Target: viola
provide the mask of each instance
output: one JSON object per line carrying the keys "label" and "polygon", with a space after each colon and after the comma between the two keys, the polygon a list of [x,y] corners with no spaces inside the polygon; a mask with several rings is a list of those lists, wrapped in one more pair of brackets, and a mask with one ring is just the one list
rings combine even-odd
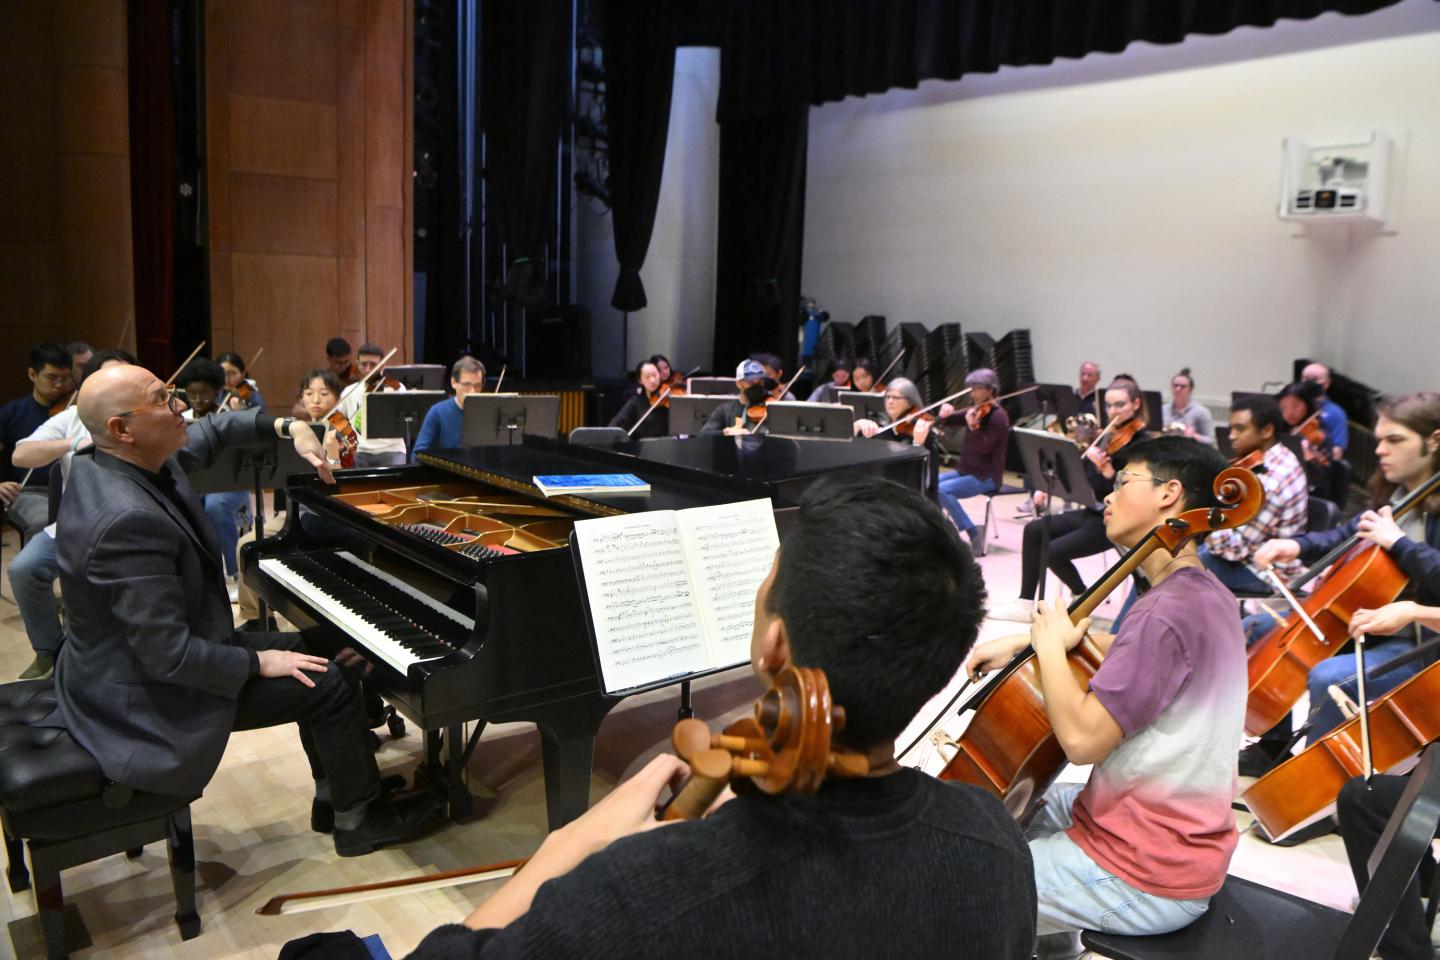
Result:
{"label": "viola", "polygon": [[657,393],[648,395],[647,400],[651,408],[659,406],[669,409],[671,397],[686,395],[685,386],[673,383],[665,384]]}
{"label": "viola", "polygon": [[1291,429],[1292,435],[1299,434],[1308,446],[1311,459],[1323,464],[1330,461],[1328,446],[1324,430],[1319,421],[1319,411],[1317,411]]}
{"label": "viola", "polygon": [[[1348,638],[1350,617],[1355,609],[1374,609],[1394,601],[1410,580],[1387,552],[1372,544],[1360,546],[1358,537],[1352,537],[1314,565],[1310,572],[1290,583],[1290,590],[1297,590],[1324,570],[1326,576],[1300,606],[1315,627],[1313,631],[1298,611],[1269,631],[1248,649],[1249,698],[1247,704],[1246,731],[1257,736],[1272,727],[1290,711],[1306,688],[1307,675],[1313,666],[1332,655]],[[1422,504],[1440,485],[1440,473],[1436,473],[1394,507],[1393,515],[1397,520]]]}
{"label": "viola", "polygon": [[920,413],[912,419],[899,422],[894,426],[895,435],[913,438],[917,423],[924,422],[933,427],[937,419],[935,415],[928,413]]}
{"label": "viola", "polygon": [[355,457],[358,450],[359,438],[358,434],[344,413],[337,409],[329,413],[324,420],[328,427],[334,431],[339,441],[339,460],[341,468],[349,468],[355,466]]}
{"label": "viola", "polygon": [[[956,750],[939,777],[976,785],[997,795],[1016,819],[1023,823],[1033,814],[1046,789],[1068,762],[1044,707],[1038,665],[1033,651],[1021,653],[993,676],[969,705],[976,711],[961,737],[946,744]],[[1067,612],[1072,623],[1080,623],[1147,558],[1161,548],[1175,556],[1186,543],[1220,529],[1232,528],[1250,522],[1264,501],[1264,491],[1253,472],[1229,467],[1216,476],[1213,487],[1219,506],[1189,510],[1155,527],[1099,580],[1073,601]],[[1069,666],[1085,688],[1098,669],[1103,655],[1087,636],[1069,655]],[[966,683],[939,715],[946,719],[973,679]]]}
{"label": "viola", "polygon": [[1440,702],[1440,664],[1436,662],[1369,704],[1370,766],[1363,763],[1366,747],[1361,738],[1361,719],[1357,716],[1349,719],[1258,779],[1240,796],[1272,841],[1282,840],[1301,827],[1333,811],[1340,790],[1353,777],[1375,772],[1402,771],[1428,744],[1440,738],[1440,712],[1435,705]]}
{"label": "viola", "polygon": [[[827,777],[864,777],[870,772],[867,756],[838,748],[832,740],[845,726],[845,709],[833,702],[822,670],[791,665],[777,673],[772,687],[754,704],[752,714],[731,724],[720,734],[712,733],[704,722],[693,718],[679,721],[672,730],[672,744],[677,754],[690,764],[691,776],[661,814],[664,820],[695,819],[705,815],[727,783],[738,793],[778,795],[815,793]],[[255,912],[269,916],[284,915],[371,900],[395,894],[453,887],[468,883],[509,878],[527,861],[512,860],[483,866],[357,886],[279,895],[270,899]]]}
{"label": "viola", "polygon": [[1255,471],[1263,462],[1265,450],[1258,448],[1243,456],[1234,458],[1229,461],[1230,466]]}
{"label": "viola", "polygon": [[1133,440],[1138,433],[1145,428],[1145,421],[1137,416],[1126,421],[1113,429],[1105,444],[1105,452],[1112,456],[1117,453]]}

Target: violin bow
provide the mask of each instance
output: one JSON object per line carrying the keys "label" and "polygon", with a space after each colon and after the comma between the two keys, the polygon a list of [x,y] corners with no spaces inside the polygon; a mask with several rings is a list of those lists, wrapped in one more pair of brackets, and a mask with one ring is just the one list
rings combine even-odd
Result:
{"label": "violin bow", "polygon": [[[398,351],[398,346],[386,354],[378,364],[368,373],[357,382],[361,384],[362,391],[367,382],[384,368],[387,363]],[[322,422],[326,421],[335,413],[341,409],[342,403],[337,401],[336,405],[329,410],[318,422]]]}
{"label": "violin bow", "polygon": [[126,341],[129,333],[133,318],[133,312],[127,310],[124,323],[118,339],[116,342],[116,346],[121,349],[126,349]]}
{"label": "violin bow", "polygon": [[911,413],[877,430],[874,436],[892,429],[946,403],[959,398],[971,392],[971,387],[962,390]]}
{"label": "violin bow", "polygon": [[902,349],[899,354],[875,379],[875,383],[869,392],[876,392],[884,381],[885,376],[905,357],[906,350]]}
{"label": "violin bow", "polygon": [[498,395],[499,393],[508,368],[508,364],[502,365],[502,369],[501,373],[497,379],[497,382],[494,394]]}
{"label": "violin bow", "polygon": [[422,875],[397,880],[279,895],[273,897],[256,909],[256,915],[269,916],[288,915],[375,900],[403,893],[415,893],[449,888],[468,884],[510,878],[527,862],[527,858],[499,862],[482,866]]}
{"label": "violin bow", "polygon": [[[671,384],[665,384],[658,400],[647,409],[636,422],[627,432],[627,436],[633,436],[634,431],[647,419],[656,407],[660,405],[671,392]],[[686,380],[701,368],[697,366],[684,376]]]}
{"label": "violin bow", "polygon": [[191,352],[166,381],[164,385],[168,388],[173,385],[178,377],[184,370],[191,360],[193,360],[206,345],[206,341],[202,340]]}
{"label": "violin bow", "polygon": [[1268,579],[1315,637],[1322,643],[1327,643],[1326,637],[1296,597],[1272,567],[1257,571],[1261,579]]}
{"label": "violin bow", "polygon": [[[798,371],[784,386],[780,393],[781,397],[790,392],[790,389],[793,385],[806,370],[806,365],[802,364]],[[752,435],[765,423],[768,418],[768,405],[766,411],[753,427],[747,432]]]}

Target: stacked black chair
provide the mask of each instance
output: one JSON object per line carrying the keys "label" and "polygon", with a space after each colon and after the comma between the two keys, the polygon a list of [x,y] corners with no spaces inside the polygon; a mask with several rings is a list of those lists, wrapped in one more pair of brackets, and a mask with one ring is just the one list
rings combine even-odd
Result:
{"label": "stacked black chair", "polygon": [[847,322],[830,320],[823,325],[818,336],[812,361],[813,371],[813,382],[817,385],[828,383],[839,359],[852,360],[856,357],[854,325]]}
{"label": "stacked black chair", "polygon": [[1012,392],[1022,386],[1035,382],[1033,358],[1028,328],[1009,331],[996,343],[993,352],[993,367],[999,380],[1002,394]]}
{"label": "stacked black chair", "polygon": [[1440,820],[1440,772],[1435,743],[1426,749],[1397,808],[1367,865],[1370,878],[1352,915],[1232,876],[1212,899],[1208,911],[1190,925],[1172,933],[1152,936],[1124,936],[1084,931],[1081,938],[1085,947],[1113,960],[1159,960],[1209,958],[1265,960],[1302,957],[1339,960],[1368,960],[1431,844]]}
{"label": "stacked black chair", "polygon": [[966,333],[963,338],[967,357],[968,366],[972,370],[992,365],[995,346],[995,341],[990,335],[983,333]]}
{"label": "stacked black chair", "polygon": [[61,870],[123,852],[135,858],[146,843],[167,841],[181,939],[187,940],[199,935],[201,924],[195,905],[194,850],[189,805],[194,798],[144,793],[107,781],[95,760],[62,729],[37,725],[55,710],[56,697],[50,681],[32,680],[0,685],[0,823],[3,827],[11,892],[20,892],[31,886],[24,859],[27,848],[47,958],[67,957]]}
{"label": "stacked black chair", "polygon": [[883,371],[893,357],[887,355],[887,319],[881,315],[868,315],[861,319],[854,329],[854,339],[855,357],[860,358],[868,358],[876,363],[876,373]]}
{"label": "stacked black chair", "polygon": [[959,324],[948,323],[940,325],[926,333],[914,354],[915,360],[911,368],[914,372],[913,377],[927,403],[936,401],[956,391],[948,388],[946,376],[947,359],[950,353],[959,343],[961,335]]}

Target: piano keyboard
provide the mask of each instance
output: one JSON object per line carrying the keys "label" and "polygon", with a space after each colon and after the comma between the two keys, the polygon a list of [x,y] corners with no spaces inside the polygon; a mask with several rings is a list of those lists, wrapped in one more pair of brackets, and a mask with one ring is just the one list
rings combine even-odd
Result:
{"label": "piano keyboard", "polygon": [[440,659],[456,651],[467,642],[475,628],[475,621],[438,602],[414,588],[345,551],[325,554],[296,554],[261,559],[258,568],[299,597],[357,643],[367,657],[377,658],[405,675],[411,664]]}

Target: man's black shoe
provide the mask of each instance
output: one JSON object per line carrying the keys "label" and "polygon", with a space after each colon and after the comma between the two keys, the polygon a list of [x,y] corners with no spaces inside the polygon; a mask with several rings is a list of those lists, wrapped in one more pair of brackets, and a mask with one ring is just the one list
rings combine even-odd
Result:
{"label": "man's black shoe", "polygon": [[385,799],[377,800],[368,805],[360,825],[352,829],[335,828],[334,842],[337,855],[347,857],[364,855],[384,846],[404,840],[416,832],[427,818],[438,809],[438,799],[428,791],[393,800]]}
{"label": "man's black shoe", "polygon": [[1238,761],[1238,772],[1240,776],[1253,777],[1260,777],[1276,766],[1284,758],[1279,752],[1284,746],[1277,743],[1273,748],[1263,740],[1246,747],[1240,751]]}
{"label": "man's black shoe", "polygon": [[[331,834],[334,828],[334,810],[330,802],[318,799],[312,800],[311,823],[312,832]],[[385,801],[394,793],[404,790],[407,784],[404,775],[395,774],[383,777],[380,782],[380,798]]]}

